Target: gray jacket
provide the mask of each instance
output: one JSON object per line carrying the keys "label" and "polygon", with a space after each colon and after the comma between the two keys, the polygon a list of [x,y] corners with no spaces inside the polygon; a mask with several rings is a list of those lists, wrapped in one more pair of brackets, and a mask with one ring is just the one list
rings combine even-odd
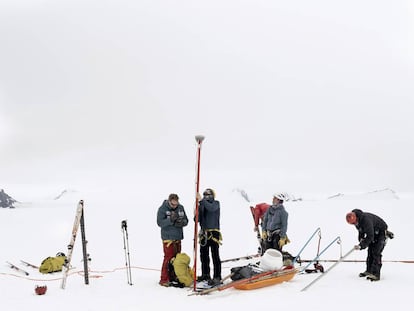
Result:
{"label": "gray jacket", "polygon": [[280,231],[280,237],[286,237],[287,232],[288,220],[288,213],[285,209],[283,205],[284,204],[278,203],[280,204],[270,206],[266,212],[264,216],[263,223],[263,229],[269,231],[273,231],[279,229]]}
{"label": "gray jacket", "polygon": [[[161,230],[161,240],[181,240],[184,238],[183,233],[183,227],[188,224],[188,219],[183,206],[180,204],[174,209],[169,206],[168,200],[165,200],[159,208],[157,214],[157,223]],[[177,213],[180,220],[175,222],[171,220],[171,216],[173,213]]]}

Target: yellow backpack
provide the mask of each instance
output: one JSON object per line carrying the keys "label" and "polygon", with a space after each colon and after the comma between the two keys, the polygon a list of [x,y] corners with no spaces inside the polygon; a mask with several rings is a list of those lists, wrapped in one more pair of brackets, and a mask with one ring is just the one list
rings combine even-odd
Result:
{"label": "yellow backpack", "polygon": [[62,271],[63,266],[66,262],[66,256],[62,253],[58,253],[56,257],[48,257],[43,260],[39,268],[39,272],[44,273],[42,274],[57,272]]}
{"label": "yellow backpack", "polygon": [[193,271],[189,266],[190,262],[190,258],[187,254],[183,253],[178,253],[172,260],[172,264],[176,277],[180,283],[187,287],[193,284],[194,279],[193,276]]}

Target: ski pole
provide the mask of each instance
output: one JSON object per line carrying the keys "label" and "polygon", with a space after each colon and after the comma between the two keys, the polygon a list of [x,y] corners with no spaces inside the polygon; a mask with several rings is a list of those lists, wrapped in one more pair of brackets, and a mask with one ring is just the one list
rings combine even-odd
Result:
{"label": "ski pole", "polygon": [[304,291],[306,290],[320,279],[325,275],[332,269],[341,262],[355,250],[354,246],[350,251],[349,251],[343,256],[335,263],[323,273],[321,274],[306,286],[300,291]]}
{"label": "ski pole", "polygon": [[82,245],[83,258],[84,266],[84,282],[87,286],[89,283],[89,272],[88,265],[89,259],[90,261],[89,255],[87,252],[87,243],[85,229],[84,211],[83,207],[80,222],[81,235]]}
{"label": "ski pole", "polygon": [[300,255],[306,247],[310,242],[315,235],[315,234],[319,232],[320,235],[321,229],[318,227],[313,233],[307,241],[299,252],[295,257],[292,263],[292,265],[294,265],[298,259],[299,257],[300,259]]}
{"label": "ski pole", "polygon": [[[196,279],[197,273],[197,264],[198,232],[198,199],[199,189],[200,169],[201,147],[203,141],[205,137],[201,135],[196,135],[195,139],[197,143],[197,152],[196,175],[196,194],[194,220],[195,224],[194,225],[194,243],[193,247],[194,257],[194,263],[193,270],[194,276]],[[196,282],[194,282],[193,289],[195,292],[196,290]]]}
{"label": "ski pole", "polygon": [[126,264],[125,262],[127,273],[127,282],[129,285],[133,285],[132,282],[131,269],[130,260],[129,245],[127,229],[127,222],[128,221],[124,220],[121,222],[121,226],[123,233],[123,240],[124,246],[125,260]]}

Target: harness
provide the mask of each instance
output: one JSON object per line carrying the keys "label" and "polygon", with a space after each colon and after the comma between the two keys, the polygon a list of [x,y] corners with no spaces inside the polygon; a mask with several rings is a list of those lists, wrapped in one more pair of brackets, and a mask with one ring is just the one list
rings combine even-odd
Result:
{"label": "harness", "polygon": [[[222,235],[219,229],[204,229],[206,230],[201,230],[199,234],[199,242],[201,246],[203,246],[207,245],[207,241],[211,239],[212,240],[217,243],[217,244],[222,245]],[[218,232],[219,236],[219,238],[218,239],[213,236],[213,232]]]}
{"label": "harness", "polygon": [[163,244],[164,243],[168,244],[165,246],[169,247],[171,244],[175,244],[174,246],[180,242],[179,240],[163,240]]}
{"label": "harness", "polygon": [[270,242],[272,241],[274,235],[276,235],[280,234],[281,230],[282,229],[276,229],[274,230],[268,230],[266,231],[267,235],[267,239],[269,243]]}

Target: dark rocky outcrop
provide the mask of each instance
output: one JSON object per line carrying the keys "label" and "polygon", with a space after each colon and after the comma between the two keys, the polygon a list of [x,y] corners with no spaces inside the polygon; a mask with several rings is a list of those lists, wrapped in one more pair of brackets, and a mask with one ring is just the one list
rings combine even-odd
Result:
{"label": "dark rocky outcrop", "polygon": [[3,208],[15,208],[14,203],[18,202],[17,201],[7,194],[4,190],[5,189],[0,189],[0,207]]}

